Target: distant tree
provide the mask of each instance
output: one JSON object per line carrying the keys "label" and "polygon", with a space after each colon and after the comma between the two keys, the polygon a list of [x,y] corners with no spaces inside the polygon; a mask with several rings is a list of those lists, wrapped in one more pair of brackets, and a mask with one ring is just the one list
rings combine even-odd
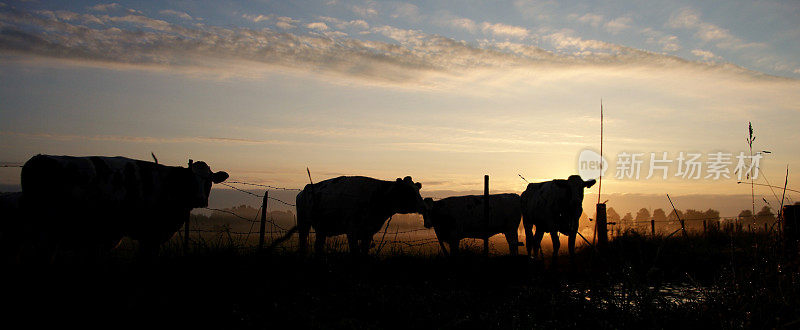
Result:
{"label": "distant tree", "polygon": [[637,213],[636,217],[635,218],[636,222],[641,222],[648,221],[651,219],[651,215],[648,209],[646,208],[641,208]]}
{"label": "distant tree", "polygon": [[652,218],[657,222],[663,222],[667,220],[667,217],[663,209],[659,208],[653,211]]}
{"label": "distant tree", "polygon": [[686,229],[698,230],[702,230],[703,226],[703,221],[705,217],[705,212],[697,210],[691,209],[687,209],[684,214],[684,219]]}
{"label": "distant tree", "polygon": [[629,226],[632,225],[633,222],[633,218],[630,212],[627,212],[623,218],[622,217],[621,222]]}
{"label": "distant tree", "polygon": [[739,213],[738,217],[741,222],[745,224],[750,224],[754,222],[754,220],[753,215],[751,210],[743,210]]}
{"label": "distant tree", "polygon": [[619,222],[621,218],[620,219],[620,215],[615,210],[613,207],[609,207],[606,212],[607,214],[607,221],[612,222]]}
{"label": "distant tree", "polygon": [[707,209],[709,210],[705,211],[704,217],[707,221],[712,222],[710,221],[718,222],[720,219],[720,215],[719,211],[712,209]]}
{"label": "distant tree", "polygon": [[684,213],[682,211],[678,210],[673,210],[666,219],[671,222],[679,221],[679,219],[685,219]]}
{"label": "distant tree", "polygon": [[755,220],[755,224],[758,228],[762,228],[766,224],[771,225],[775,220],[775,214],[771,210],[770,206],[764,206],[756,215]]}

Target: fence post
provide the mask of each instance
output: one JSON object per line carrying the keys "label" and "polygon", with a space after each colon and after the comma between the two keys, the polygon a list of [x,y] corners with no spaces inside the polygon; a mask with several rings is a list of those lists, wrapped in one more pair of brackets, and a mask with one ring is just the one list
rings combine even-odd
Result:
{"label": "fence post", "polygon": [[265,229],[267,209],[268,198],[268,190],[266,190],[264,194],[262,205],[262,212],[260,222],[259,238],[258,249],[260,252],[263,248],[265,236]]}
{"label": "fence post", "polygon": [[597,237],[597,245],[598,249],[604,249],[608,243],[607,228],[607,223],[606,204],[602,203],[598,203],[596,205],[596,209],[597,217],[596,215]]}
{"label": "fence post", "polygon": [[655,220],[653,219],[651,219],[651,235],[654,236],[655,236]]}
{"label": "fence post", "polygon": [[484,227],[486,237],[484,239],[484,255],[488,257],[489,233],[490,212],[489,207],[489,175],[485,175],[484,178],[484,219],[485,229]]}

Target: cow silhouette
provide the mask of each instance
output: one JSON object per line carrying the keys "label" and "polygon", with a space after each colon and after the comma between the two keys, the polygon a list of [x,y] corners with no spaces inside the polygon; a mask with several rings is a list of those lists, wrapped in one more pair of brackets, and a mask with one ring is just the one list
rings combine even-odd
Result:
{"label": "cow silhouette", "polygon": [[485,216],[484,199],[483,195],[460,196],[450,197],[435,201],[430,198],[425,199],[428,210],[424,216],[424,225],[427,229],[433,227],[443,252],[448,253],[443,243],[447,242],[450,248],[449,255],[457,255],[459,250],[459,241],[464,238],[476,238],[484,240],[484,253],[488,255],[488,238],[496,234],[503,233],[508,243],[511,255],[517,255],[519,243],[517,231],[521,220],[520,195],[513,194],[495,194],[489,196],[489,217],[488,222]]}
{"label": "cow silhouette", "polygon": [[371,246],[373,235],[380,230],[388,218],[395,214],[424,213],[425,207],[419,192],[423,185],[414,182],[410,176],[392,181],[386,181],[360,176],[341,176],[305,186],[296,198],[297,214],[297,224],[296,229],[299,233],[299,253],[306,253],[309,230],[314,229],[316,237],[314,245],[315,253],[323,253],[327,237],[346,234],[350,252],[354,254],[366,254]]}
{"label": "cow silhouette", "polygon": [[[592,180],[584,181],[579,175],[572,175],[567,180],[560,179],[537,183],[530,183],[521,195],[521,202],[523,221],[526,237],[526,246],[529,257],[538,256],[541,242],[544,233],[550,233],[553,246],[553,259],[557,258],[560,245],[558,234],[562,233],[568,236],[568,248],[570,256],[574,255],[575,240],[579,224],[579,219],[582,213],[582,203],[584,195],[584,189],[593,186],[596,181]],[[532,227],[536,225],[536,234],[532,233]]]}
{"label": "cow silhouette", "polygon": [[212,184],[222,182],[228,178],[227,172],[213,172],[206,163],[189,161],[188,167],[165,166],[151,162],[120,157],[84,157],[37,155],[28,160],[22,168],[21,181],[23,200],[22,206],[39,233],[47,237],[48,246],[54,250],[63,249],[82,251],[108,251],[117,245],[122,237],[126,236],[139,241],[141,251],[147,254],[153,254],[162,243],[170,239],[189,218],[191,209],[207,206]]}

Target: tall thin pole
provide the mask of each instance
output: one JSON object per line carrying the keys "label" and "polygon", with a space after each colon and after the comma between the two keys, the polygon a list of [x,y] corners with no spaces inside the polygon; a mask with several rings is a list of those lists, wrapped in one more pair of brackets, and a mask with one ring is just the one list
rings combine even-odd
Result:
{"label": "tall thin pole", "polygon": [[[601,123],[600,146],[600,154],[601,158],[600,163],[600,174],[598,180],[598,199],[597,204],[601,204],[600,203],[601,196],[600,196],[602,184],[602,177],[604,164],[603,157],[603,110],[602,97],[601,100]],[[595,243],[597,236],[598,226],[598,222],[595,218],[595,226],[594,231],[593,238],[592,242]],[[597,213],[596,218],[598,218],[601,216]]]}
{"label": "tall thin pole", "polygon": [[604,164],[603,157],[603,112],[602,97],[601,100],[601,125],[600,146],[600,154],[601,158],[600,162],[600,173],[598,185],[598,204],[600,203],[600,199],[601,199],[600,195],[602,184],[602,177]]}
{"label": "tall thin pole", "polygon": [[751,191],[752,211],[750,223],[754,223],[756,213],[755,213],[754,190],[753,164],[753,158],[752,145],[754,141],[755,137],[753,136],[753,132],[752,123],[748,121],[748,134],[749,132],[748,142],[750,154],[750,162],[751,160],[750,169],[751,169],[748,174],[750,176],[751,186]]}

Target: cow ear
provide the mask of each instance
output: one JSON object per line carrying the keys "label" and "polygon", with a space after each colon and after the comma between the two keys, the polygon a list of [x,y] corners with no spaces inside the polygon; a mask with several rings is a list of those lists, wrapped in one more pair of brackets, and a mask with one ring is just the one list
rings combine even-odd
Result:
{"label": "cow ear", "polygon": [[584,185],[587,189],[588,188],[592,187],[596,182],[595,178],[590,180],[586,181],[585,180]]}
{"label": "cow ear", "polygon": [[220,172],[213,173],[212,176],[212,182],[216,184],[220,183],[224,181],[229,177],[228,173],[227,173],[223,171],[218,171]]}
{"label": "cow ear", "polygon": [[422,188],[422,184],[419,182],[417,182],[416,184],[415,182],[415,187],[416,185],[417,189],[421,189]]}

